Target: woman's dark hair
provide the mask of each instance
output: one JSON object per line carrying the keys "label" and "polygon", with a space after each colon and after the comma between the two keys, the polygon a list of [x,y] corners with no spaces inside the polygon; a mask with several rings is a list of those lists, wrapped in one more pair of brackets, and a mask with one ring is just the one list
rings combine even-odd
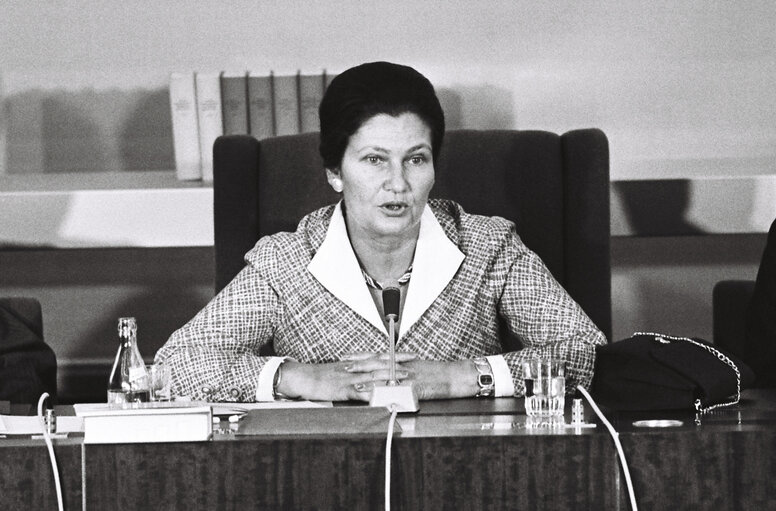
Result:
{"label": "woman's dark hair", "polygon": [[339,167],[350,137],[369,119],[378,114],[398,116],[404,113],[413,113],[419,116],[431,130],[432,154],[435,161],[442,144],[445,128],[444,114],[431,82],[411,67],[385,62],[374,62],[364,64],[348,69],[335,77],[327,89],[319,107],[320,129],[320,144],[319,149],[325,168],[332,169]]}

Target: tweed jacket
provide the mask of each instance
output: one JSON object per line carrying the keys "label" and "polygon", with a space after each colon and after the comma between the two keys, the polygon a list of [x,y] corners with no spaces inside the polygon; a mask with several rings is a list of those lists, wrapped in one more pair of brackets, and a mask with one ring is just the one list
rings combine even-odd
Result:
{"label": "tweed jacket", "polygon": [[[247,265],[202,311],[170,337],[155,358],[172,365],[174,393],[204,400],[249,401],[255,399],[259,373],[270,359],[260,354],[260,348],[271,342],[277,355],[287,356],[304,363],[338,362],[346,352],[384,352],[389,338],[360,272],[352,248],[339,259],[327,254],[327,233],[333,220],[343,222],[339,208],[331,205],[303,217],[295,233],[284,232],[262,238],[246,256]],[[443,236],[454,249],[446,254],[430,253],[418,243],[400,326],[397,350],[417,353],[421,359],[450,361],[502,354],[508,366],[517,396],[524,392],[520,361],[535,356],[554,356],[567,362],[567,388],[591,384],[596,346],[606,342],[603,335],[548,271],[542,260],[522,243],[512,223],[502,218],[467,214],[453,201],[431,199],[421,220],[421,238]],[[523,347],[506,353],[499,334],[499,316]]]}

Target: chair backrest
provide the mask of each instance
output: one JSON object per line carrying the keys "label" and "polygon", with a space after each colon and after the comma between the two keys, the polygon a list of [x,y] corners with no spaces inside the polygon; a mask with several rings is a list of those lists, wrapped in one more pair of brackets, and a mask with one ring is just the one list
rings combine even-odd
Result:
{"label": "chair backrest", "polygon": [[721,280],[714,285],[712,296],[713,340],[714,344],[737,356],[742,357],[745,343],[747,311],[755,288],[755,280]]}
{"label": "chair backrest", "polygon": [[[431,195],[455,200],[469,213],[501,216],[514,222],[523,241],[541,257],[556,278],[609,338],[611,334],[611,314],[609,184],[609,161],[608,142],[604,133],[597,129],[583,129],[560,135],[543,131],[463,130],[448,131],[438,160],[435,164],[436,182]],[[307,133],[258,141],[250,136],[233,135],[220,137],[214,145],[214,210],[216,291],[220,291],[244,266],[243,256],[261,236],[281,231],[293,231],[301,217],[317,208],[335,202],[339,198],[328,186],[318,150],[318,133]]]}
{"label": "chair backrest", "polygon": [[37,299],[29,297],[0,297],[0,400],[6,400],[15,403],[37,403],[41,394],[45,391],[53,398],[57,398],[57,365],[55,353],[43,340],[43,330],[41,306]]}

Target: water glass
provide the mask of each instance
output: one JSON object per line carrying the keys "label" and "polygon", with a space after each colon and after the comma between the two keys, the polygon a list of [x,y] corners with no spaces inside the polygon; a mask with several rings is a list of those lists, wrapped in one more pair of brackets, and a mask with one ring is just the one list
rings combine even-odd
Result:
{"label": "water glass", "polygon": [[522,367],[525,386],[525,406],[527,417],[532,418],[549,419],[563,417],[565,401],[565,362],[559,359],[547,358],[535,358],[523,362]]}
{"label": "water glass", "polygon": [[146,366],[149,375],[150,387],[150,395],[151,401],[169,401],[172,399],[171,390],[171,368],[167,365],[163,363],[157,363]]}

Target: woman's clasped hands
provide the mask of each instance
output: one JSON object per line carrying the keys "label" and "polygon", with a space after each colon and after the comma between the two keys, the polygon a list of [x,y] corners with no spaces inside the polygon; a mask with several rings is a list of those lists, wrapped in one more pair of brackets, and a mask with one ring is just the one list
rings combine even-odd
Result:
{"label": "woman's clasped hands", "polygon": [[[283,376],[276,390],[286,396],[316,401],[337,401],[346,400],[369,401],[375,385],[384,385],[390,378],[390,359],[387,353],[360,352],[345,354],[341,361],[328,363],[310,364],[288,361],[282,365]],[[426,399],[471,396],[471,385],[468,381],[476,379],[461,377],[474,369],[470,361],[443,362],[418,359],[416,353],[396,352],[395,378],[400,382],[413,385],[419,399]]]}
{"label": "woman's clasped hands", "polygon": [[[340,362],[308,364],[291,361],[285,362],[282,367],[283,376],[276,390],[286,396],[317,401],[333,401],[350,400],[369,401],[375,383],[384,385],[390,377],[390,361],[387,353],[358,352],[345,354]],[[395,376],[397,380],[406,380],[412,375],[401,364],[417,359],[417,355],[413,353],[399,352],[396,356]]]}

